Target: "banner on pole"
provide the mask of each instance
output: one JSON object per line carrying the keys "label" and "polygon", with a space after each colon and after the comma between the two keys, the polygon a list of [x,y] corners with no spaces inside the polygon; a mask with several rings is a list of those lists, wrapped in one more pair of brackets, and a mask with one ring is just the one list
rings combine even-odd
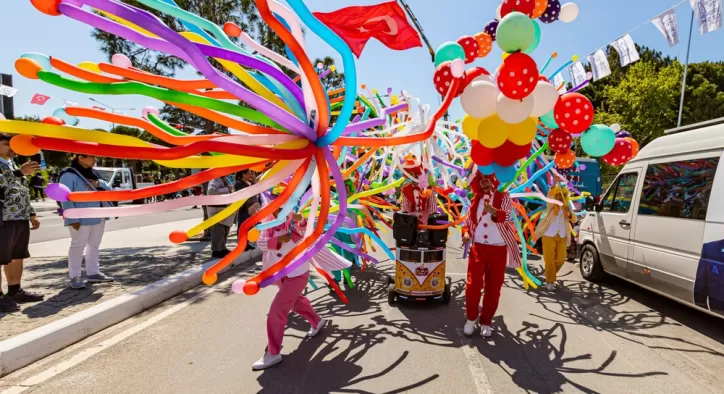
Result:
{"label": "banner on pole", "polygon": [[570,77],[572,85],[575,87],[583,83],[586,79],[586,73],[585,69],[583,65],[579,60],[571,66],[569,68]]}
{"label": "banner on pole", "polygon": [[587,61],[588,61],[591,67],[593,76],[593,81],[597,81],[610,75],[611,73],[611,69],[606,54],[603,49],[599,49],[587,57]]}
{"label": "banner on pole", "polygon": [[627,34],[621,37],[614,41],[610,44],[618,53],[620,57],[620,61],[622,68],[636,61],[640,60],[640,56],[630,35],[631,34]]}
{"label": "banner on pole", "polygon": [[0,95],[12,98],[19,90],[10,86],[2,85],[0,83]]}
{"label": "banner on pole", "polygon": [[554,85],[558,90],[559,93],[562,94],[567,92],[567,88],[565,82],[561,73],[559,73],[554,76],[553,81]]}
{"label": "banner on pole", "polygon": [[690,3],[699,25],[700,34],[703,35],[718,29],[722,27],[722,0],[690,0]]}
{"label": "banner on pole", "polygon": [[679,43],[678,25],[677,25],[675,8],[674,10],[673,8],[657,16],[653,19],[651,21],[662,34],[669,44],[671,48]]}

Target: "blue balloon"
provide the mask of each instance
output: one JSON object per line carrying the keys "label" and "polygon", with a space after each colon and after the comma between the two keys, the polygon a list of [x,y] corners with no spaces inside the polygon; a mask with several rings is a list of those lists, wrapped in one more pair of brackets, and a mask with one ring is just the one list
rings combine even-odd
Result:
{"label": "blue balloon", "polygon": [[41,53],[33,52],[21,54],[21,58],[27,58],[35,61],[41,66],[42,70],[47,71],[51,71],[53,68],[51,64],[49,56]]}
{"label": "blue balloon", "polygon": [[534,39],[530,46],[525,50],[524,49],[523,53],[528,54],[530,54],[536,50],[540,43],[541,37],[541,29],[539,24],[536,20],[532,20],[534,28]]}
{"label": "blue balloon", "polygon": [[614,148],[616,139],[616,134],[609,126],[598,124],[596,124],[591,126],[588,130],[584,131],[580,139],[581,146],[585,153],[592,157],[601,157],[609,153]]}
{"label": "blue balloon", "polygon": [[502,183],[506,183],[515,179],[516,169],[515,165],[510,166],[506,167],[494,163],[492,164],[495,168],[495,173],[498,180]]}
{"label": "blue balloon", "polygon": [[446,42],[440,45],[435,54],[435,64],[434,62],[436,68],[441,64],[447,61],[451,61],[459,59],[465,60],[465,51],[463,47],[459,44],[455,42],[449,41],[451,42]]}
{"label": "blue balloon", "polygon": [[66,125],[72,126],[76,126],[79,122],[79,121],[78,117],[69,115],[65,110],[64,108],[58,108],[53,112],[53,116],[54,116],[61,119],[65,122]]}
{"label": "blue balloon", "polygon": [[493,164],[486,166],[477,166],[478,171],[485,175],[490,175],[494,173],[495,173],[496,168],[494,162]]}
{"label": "blue balloon", "polygon": [[554,116],[553,110],[551,110],[551,111],[547,113],[540,117],[540,119],[546,127],[550,129],[554,129],[559,128]]}

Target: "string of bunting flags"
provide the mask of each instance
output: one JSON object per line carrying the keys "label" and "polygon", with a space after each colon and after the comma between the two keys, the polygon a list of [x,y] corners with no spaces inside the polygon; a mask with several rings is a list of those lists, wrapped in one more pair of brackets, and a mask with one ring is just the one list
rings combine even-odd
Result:
{"label": "string of bunting flags", "polygon": [[[623,35],[592,52],[585,59],[591,69],[591,75],[587,75],[585,68],[581,60],[575,62],[568,67],[571,84],[576,87],[583,83],[591,77],[594,82],[611,75],[611,68],[604,48],[611,46],[619,55],[621,67],[627,66],[641,59],[632,37],[631,33],[650,22],[655,26],[666,40],[670,47],[677,45],[680,41],[675,9],[685,3],[689,3],[693,12],[693,16],[699,24],[699,34],[703,35],[719,29],[722,25],[722,6],[723,0],[684,0],[638,26]],[[556,75],[555,86],[560,86],[563,80],[561,75]],[[565,92],[565,86],[559,91]]]}

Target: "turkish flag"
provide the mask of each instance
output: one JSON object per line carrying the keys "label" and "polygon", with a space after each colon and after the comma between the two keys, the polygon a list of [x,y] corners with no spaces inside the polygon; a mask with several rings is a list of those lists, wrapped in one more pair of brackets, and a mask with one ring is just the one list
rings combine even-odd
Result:
{"label": "turkish flag", "polygon": [[31,99],[31,104],[43,105],[52,97],[46,95],[38,94],[36,93]]}
{"label": "turkish flag", "polygon": [[359,57],[367,42],[371,38],[375,38],[391,49],[402,50],[423,46],[417,32],[407,20],[403,10],[394,0],[376,5],[368,6],[354,6],[327,13],[315,12],[314,16],[331,29],[345,41],[355,55]]}

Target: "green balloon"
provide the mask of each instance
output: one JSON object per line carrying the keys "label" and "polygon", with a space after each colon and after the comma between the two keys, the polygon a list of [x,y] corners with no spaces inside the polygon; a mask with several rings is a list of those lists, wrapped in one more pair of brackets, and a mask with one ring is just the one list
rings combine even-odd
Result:
{"label": "green balloon", "polygon": [[524,52],[526,54],[530,54],[536,50],[540,43],[541,35],[541,29],[539,24],[537,21],[533,20],[533,22],[535,33],[534,39],[532,43]]}
{"label": "green balloon", "polygon": [[462,46],[455,42],[445,42],[438,48],[435,54],[435,68],[441,64],[446,61],[452,61],[458,59],[465,60],[465,52]]}
{"label": "green balloon", "polygon": [[535,26],[532,20],[525,14],[518,12],[511,12],[502,19],[499,24],[496,32],[497,36],[496,41],[498,45],[504,52],[511,53],[520,52],[530,47],[535,38]]}
{"label": "green balloon", "polygon": [[555,118],[553,110],[552,110],[540,117],[541,122],[548,128],[551,129],[555,129],[559,127],[556,121],[555,122]]}

